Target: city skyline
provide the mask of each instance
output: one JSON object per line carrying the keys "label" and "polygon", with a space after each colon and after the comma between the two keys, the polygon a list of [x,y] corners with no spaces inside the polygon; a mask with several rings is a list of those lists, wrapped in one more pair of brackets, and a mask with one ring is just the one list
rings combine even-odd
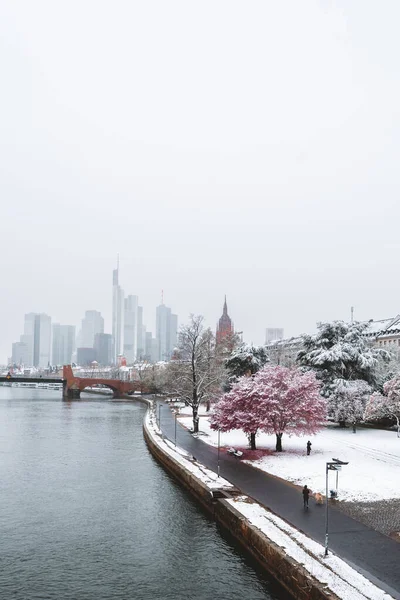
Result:
{"label": "city skyline", "polygon": [[[382,8],[373,3],[315,2],[254,3],[246,9],[224,0],[199,12],[189,3],[185,12],[178,2],[157,5],[157,28],[151,5],[124,2],[110,12],[105,4],[88,2],[76,12],[45,0],[40,11],[31,3],[19,4],[8,1],[1,3],[0,38],[7,59],[0,67],[6,93],[0,98],[2,185],[2,276],[0,280],[0,362],[5,362],[23,326],[23,315],[29,311],[49,313],[54,322],[78,325],[86,308],[101,311],[107,331],[111,332],[110,276],[119,252],[122,289],[140,296],[144,322],[154,334],[156,317],[146,308],[158,306],[161,288],[165,290],[165,302],[186,322],[190,313],[201,314],[212,329],[219,316],[220,299],[227,293],[231,315],[246,340],[262,345],[266,327],[284,327],[286,336],[315,331],[316,322],[350,318],[350,306],[355,306],[355,320],[379,319],[399,313],[396,268],[399,181],[397,175],[397,152],[400,136],[400,81],[397,63],[399,5],[390,0]],[[384,294],[377,283],[385,280]]]}

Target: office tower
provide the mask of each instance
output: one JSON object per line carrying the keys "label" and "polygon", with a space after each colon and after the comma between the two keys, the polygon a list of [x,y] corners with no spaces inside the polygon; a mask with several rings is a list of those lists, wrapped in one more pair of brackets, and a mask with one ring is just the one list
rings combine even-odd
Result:
{"label": "office tower", "polygon": [[35,314],[34,319],[33,350],[33,366],[41,368],[45,368],[50,364],[51,332],[51,317],[43,313],[39,314]]}
{"label": "office tower", "polygon": [[171,313],[171,309],[162,303],[156,309],[156,336],[158,347],[158,360],[165,361],[170,360],[173,350],[177,343],[177,334],[178,320],[177,315]]}
{"label": "office tower", "polygon": [[52,366],[61,365],[67,365],[72,363],[72,355],[75,349],[75,327],[68,325],[62,325],[58,324],[53,324],[52,331],[53,331],[52,352]]}
{"label": "office tower", "polygon": [[34,337],[35,319],[36,313],[29,313],[25,314],[24,321],[24,332],[23,336],[24,340],[22,340],[22,335],[20,341],[27,344],[28,348],[27,353],[27,362],[24,364],[28,366],[33,366],[33,349]]}
{"label": "office tower", "polygon": [[85,312],[85,316],[82,320],[81,334],[80,343],[80,347],[90,348],[94,348],[94,338],[97,333],[104,333],[104,320],[100,312],[93,310],[89,310]]}
{"label": "office tower", "polygon": [[171,354],[177,346],[178,342],[177,338],[178,336],[178,316],[175,314],[171,314],[170,325],[170,346]]}
{"label": "office tower", "polygon": [[158,362],[159,358],[159,355],[158,342],[156,338],[152,338],[151,343],[151,362],[155,363]]}
{"label": "office tower", "polygon": [[265,341],[266,345],[270,343],[275,341],[282,340],[284,335],[284,329],[282,328],[266,328],[266,336]]}
{"label": "office tower", "polygon": [[124,302],[124,336],[123,353],[128,364],[131,364],[135,361],[137,353],[137,341],[138,337],[137,332],[138,308],[138,297],[134,295],[128,295]]}
{"label": "office tower", "polygon": [[105,366],[111,365],[112,359],[112,335],[104,333],[97,333],[95,336],[94,347],[96,354],[96,359],[100,365]]}
{"label": "office tower", "polygon": [[145,346],[145,341],[143,337],[143,307],[138,306],[137,313],[137,350],[136,357],[138,360],[144,358]]}
{"label": "office tower", "polygon": [[231,319],[228,314],[226,295],[225,297],[223,308],[223,313],[218,322],[216,332],[216,340],[217,344],[222,344],[225,340],[231,343],[234,332],[234,328],[233,323]]}
{"label": "office tower", "polygon": [[117,357],[123,353],[123,341],[124,327],[123,323],[124,315],[124,293],[119,284],[119,262],[118,260],[117,269],[113,270],[113,292],[112,315],[112,360],[113,364],[117,364]]}
{"label": "office tower", "polygon": [[97,358],[96,351],[93,347],[91,348],[87,348],[81,347],[83,348],[77,348],[77,361],[80,366],[90,366],[96,359]]}
{"label": "office tower", "polygon": [[32,357],[31,342],[23,339],[25,336],[22,335],[19,342],[12,343],[12,352],[11,363],[12,365],[27,366],[32,366]]}
{"label": "office tower", "polygon": [[149,361],[151,361],[152,349],[152,333],[150,332],[146,332],[145,337],[145,359]]}

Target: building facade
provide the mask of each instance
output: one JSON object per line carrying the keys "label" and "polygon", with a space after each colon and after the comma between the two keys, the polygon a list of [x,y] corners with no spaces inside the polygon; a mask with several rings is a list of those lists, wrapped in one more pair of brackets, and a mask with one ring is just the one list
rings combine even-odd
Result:
{"label": "building facade", "polygon": [[52,331],[52,366],[61,365],[69,365],[72,361],[72,355],[75,349],[75,327],[68,325],[62,325],[58,324],[53,324]]}
{"label": "building facade", "polygon": [[124,340],[123,342],[124,326],[124,293],[119,284],[119,266],[118,264],[117,269],[113,270],[113,286],[112,309],[112,358],[113,364],[117,364],[117,359],[123,352],[123,348]]}
{"label": "building facade", "polygon": [[266,332],[265,343],[266,345],[272,342],[276,341],[283,340],[284,336],[284,329],[282,328],[266,328]]}
{"label": "building facade", "polygon": [[107,366],[111,365],[112,361],[112,335],[104,333],[99,333],[95,335],[94,347],[95,353],[95,360],[102,366]]}
{"label": "building facade", "polygon": [[85,347],[87,348],[94,347],[94,341],[96,333],[104,333],[104,319],[99,311],[93,310],[85,311],[85,316],[82,320],[81,333],[81,337],[80,341],[81,347]]}
{"label": "building facade", "polygon": [[218,322],[216,330],[216,341],[218,345],[225,342],[231,340],[234,333],[234,326],[232,321],[228,314],[226,295],[225,298],[223,308],[223,313]]}
{"label": "building facade", "polygon": [[128,295],[124,302],[124,334],[123,353],[128,364],[132,364],[136,360],[137,352],[137,341],[138,337],[137,333],[138,325],[138,297],[134,295]]}
{"label": "building facade", "polygon": [[178,316],[171,312],[171,309],[163,304],[161,304],[156,309],[156,334],[158,358],[159,361],[169,361],[173,351],[177,343]]}

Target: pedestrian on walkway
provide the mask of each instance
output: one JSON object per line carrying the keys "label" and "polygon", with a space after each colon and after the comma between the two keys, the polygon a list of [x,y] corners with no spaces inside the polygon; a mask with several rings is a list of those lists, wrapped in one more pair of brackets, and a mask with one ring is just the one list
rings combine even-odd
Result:
{"label": "pedestrian on walkway", "polygon": [[307,441],[307,455],[310,455],[312,443],[309,441]]}
{"label": "pedestrian on walkway", "polygon": [[303,496],[303,502],[304,508],[307,508],[308,510],[308,504],[309,500],[310,490],[307,486],[308,485],[304,485],[302,492]]}

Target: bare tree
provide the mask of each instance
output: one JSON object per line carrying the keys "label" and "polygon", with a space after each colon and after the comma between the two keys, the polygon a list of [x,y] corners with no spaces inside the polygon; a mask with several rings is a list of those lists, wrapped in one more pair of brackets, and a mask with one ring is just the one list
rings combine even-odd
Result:
{"label": "bare tree", "polygon": [[189,323],[181,327],[179,334],[179,340],[178,351],[175,358],[167,365],[169,387],[192,409],[193,421],[193,432],[197,433],[199,429],[199,418],[198,414],[200,403],[205,402],[209,403],[221,390],[222,370],[221,362],[216,359],[215,337],[210,329],[205,329],[203,324],[204,318],[200,316],[191,315]]}

